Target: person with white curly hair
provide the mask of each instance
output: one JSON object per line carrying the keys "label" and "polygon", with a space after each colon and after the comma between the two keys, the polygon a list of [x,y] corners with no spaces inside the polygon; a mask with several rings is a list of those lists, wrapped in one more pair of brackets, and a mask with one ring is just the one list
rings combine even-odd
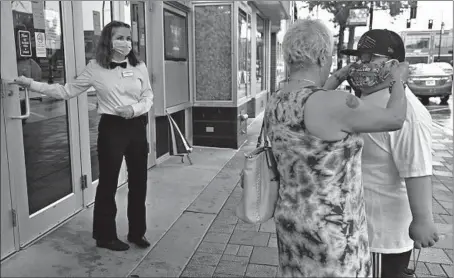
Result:
{"label": "person with white curly hair", "polygon": [[372,273],[361,172],[361,155],[363,144],[360,133],[399,130],[404,123],[406,112],[406,100],[401,80],[408,68],[408,64],[391,62],[387,64],[384,69],[388,74],[391,96],[385,108],[365,103],[354,95],[343,91],[323,90],[324,85],[335,87],[347,77],[347,70],[343,69],[329,77],[334,44],[333,36],[326,26],[319,20],[306,19],[298,21],[292,25],[284,36],[283,45],[284,59],[290,71],[289,77],[282,88],[271,95],[265,111],[265,121],[272,150],[276,160],[280,177],[279,194],[274,217],[276,228],[279,256],[279,277],[368,277]]}

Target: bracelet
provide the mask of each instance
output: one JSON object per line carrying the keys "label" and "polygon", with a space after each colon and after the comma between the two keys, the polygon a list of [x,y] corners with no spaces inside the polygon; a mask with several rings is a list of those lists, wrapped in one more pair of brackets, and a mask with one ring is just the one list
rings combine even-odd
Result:
{"label": "bracelet", "polygon": [[[389,92],[390,94],[392,93],[392,89],[394,85],[397,81],[396,80],[392,80],[389,85],[388,90],[389,88]],[[401,80],[402,85],[403,85],[405,91],[405,89],[406,85],[404,81]]]}

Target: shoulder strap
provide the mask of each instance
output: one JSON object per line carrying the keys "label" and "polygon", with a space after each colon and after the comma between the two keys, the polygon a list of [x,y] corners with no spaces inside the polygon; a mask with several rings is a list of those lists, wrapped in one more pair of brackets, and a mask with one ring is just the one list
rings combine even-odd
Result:
{"label": "shoulder strap", "polygon": [[269,146],[269,143],[267,135],[268,135],[267,127],[266,122],[267,118],[266,113],[266,107],[265,109],[262,124],[261,128],[260,133],[257,140],[257,148],[261,146],[262,144],[262,139],[264,142],[264,146]]}

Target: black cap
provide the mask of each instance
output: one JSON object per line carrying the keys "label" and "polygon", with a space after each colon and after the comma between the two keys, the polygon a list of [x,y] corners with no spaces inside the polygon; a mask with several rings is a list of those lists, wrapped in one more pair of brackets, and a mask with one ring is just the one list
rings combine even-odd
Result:
{"label": "black cap", "polygon": [[341,50],[340,53],[351,56],[360,56],[361,54],[368,53],[384,55],[397,60],[401,62],[405,61],[405,47],[403,42],[400,36],[395,32],[384,29],[373,29],[363,34],[358,42],[357,49],[349,49]]}

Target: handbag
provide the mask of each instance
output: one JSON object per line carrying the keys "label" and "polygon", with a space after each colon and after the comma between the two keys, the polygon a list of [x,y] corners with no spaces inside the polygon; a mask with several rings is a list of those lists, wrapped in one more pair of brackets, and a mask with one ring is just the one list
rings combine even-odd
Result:
{"label": "handbag", "polygon": [[[264,118],[257,144],[256,149],[245,155],[245,164],[241,176],[240,182],[243,189],[242,194],[242,198],[236,210],[237,217],[247,223],[254,224],[264,223],[273,217],[278,196],[279,186],[279,173],[277,169],[277,165],[268,140],[266,127]],[[262,137],[264,143],[262,146]]]}

